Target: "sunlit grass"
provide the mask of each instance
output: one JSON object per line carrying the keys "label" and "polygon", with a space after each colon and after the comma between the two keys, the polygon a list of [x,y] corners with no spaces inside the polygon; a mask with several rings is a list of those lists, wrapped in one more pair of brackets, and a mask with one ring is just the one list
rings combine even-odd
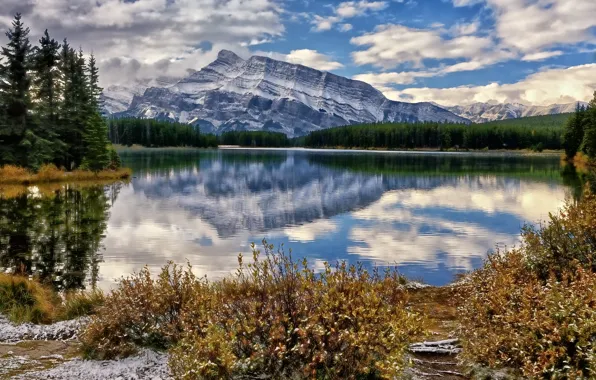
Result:
{"label": "sunlit grass", "polygon": [[0,167],[0,184],[11,185],[24,185],[44,183],[61,182],[92,181],[104,181],[109,180],[114,181],[127,179],[131,177],[132,173],[131,169],[124,168],[113,170],[105,170],[97,172],[78,170],[70,172],[60,169],[51,164],[43,166],[36,172],[20,167],[11,165],[7,165]]}
{"label": "sunlit grass", "polygon": [[43,284],[36,280],[20,275],[0,274],[0,314],[4,315],[11,321],[15,323],[23,323],[27,322],[40,324],[44,324],[73,319],[80,317],[94,314],[96,308],[104,303],[105,296],[100,290],[82,291],[71,291],[60,294],[47,285]]}

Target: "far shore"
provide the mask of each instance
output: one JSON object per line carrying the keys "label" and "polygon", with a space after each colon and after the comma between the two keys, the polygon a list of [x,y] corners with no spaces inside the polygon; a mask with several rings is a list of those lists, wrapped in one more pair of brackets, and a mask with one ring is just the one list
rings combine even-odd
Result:
{"label": "far shore", "polygon": [[[371,148],[365,148],[328,147],[322,148],[296,147],[257,147],[234,145],[221,145],[216,149],[223,150],[260,150],[283,151],[333,152],[373,153],[412,154],[451,154],[458,155],[473,154],[502,155],[509,154],[538,156],[542,155],[547,156],[560,155],[564,154],[564,150],[545,150],[541,152],[533,151],[529,149],[520,149],[516,150],[510,149],[488,150],[469,150],[461,149],[457,150],[453,149],[448,150],[444,150],[429,148],[401,149]],[[170,150],[191,151],[210,151],[217,150],[214,148],[176,147],[148,147],[137,145],[133,145],[129,147],[122,145],[113,145],[118,152],[132,152]]]}

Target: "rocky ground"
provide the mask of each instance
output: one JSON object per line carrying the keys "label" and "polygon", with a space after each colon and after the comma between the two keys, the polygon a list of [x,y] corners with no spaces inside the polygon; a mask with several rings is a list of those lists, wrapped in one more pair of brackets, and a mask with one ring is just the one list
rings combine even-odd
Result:
{"label": "rocky ground", "polygon": [[[75,379],[102,380],[106,379],[125,380],[161,380],[170,379],[167,364],[167,355],[149,350],[143,350],[136,356],[117,361],[83,361],[79,356],[77,336],[80,328],[87,323],[87,319],[83,318],[44,326],[28,324],[14,325],[0,315],[0,379]],[[424,342],[413,344],[410,348],[410,359],[413,366],[406,372],[406,379],[465,379],[463,368],[459,367],[457,355],[460,351],[457,340],[454,336],[456,310],[452,303],[453,297],[451,288],[422,287],[411,291],[412,295],[410,303],[411,308],[428,316],[432,335]]]}

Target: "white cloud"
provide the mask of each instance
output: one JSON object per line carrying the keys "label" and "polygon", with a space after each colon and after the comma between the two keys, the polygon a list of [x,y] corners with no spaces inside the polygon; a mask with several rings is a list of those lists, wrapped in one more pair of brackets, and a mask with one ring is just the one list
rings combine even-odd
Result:
{"label": "white cloud", "polygon": [[484,2],[492,10],[496,23],[496,34],[504,45],[517,49],[523,53],[532,54],[541,52],[542,50],[562,45],[572,45],[584,42],[593,44],[594,38],[593,28],[596,27],[596,0],[485,0],[452,0],[455,6],[467,6]]}
{"label": "white cloud", "polygon": [[351,24],[347,23],[340,25],[339,30],[342,32],[347,32],[353,29],[353,26]]}
{"label": "white cloud", "polygon": [[523,61],[541,61],[550,58],[562,55],[564,53],[561,51],[543,51],[545,52],[541,52],[529,54],[524,55],[522,58]]}
{"label": "white cloud", "polygon": [[[0,14],[4,16],[21,10],[25,23],[32,28],[31,40],[36,40],[46,27],[56,40],[68,37],[73,47],[82,46],[85,51],[93,51],[101,62],[118,58],[137,62],[139,67],[150,70],[158,66],[182,72],[189,68],[197,69],[216,53],[211,46],[224,47],[240,50],[240,44],[249,45],[281,36],[285,30],[280,18],[284,11],[276,0],[144,0],[135,2],[116,0],[1,0],[0,5]],[[173,74],[155,70],[153,76]]]}
{"label": "white cloud", "polygon": [[255,54],[269,57],[278,60],[285,61],[290,63],[299,64],[324,71],[330,71],[344,67],[344,65],[337,61],[333,61],[330,57],[315,50],[307,49],[301,49],[297,50],[293,50],[288,54],[273,52],[265,52],[261,51],[255,52]]}
{"label": "white cloud", "polygon": [[446,106],[459,105],[465,105],[480,102],[496,101],[500,103],[511,102],[516,102],[525,104],[546,105],[557,103],[568,103],[576,101],[587,101],[591,99],[596,88],[596,64],[587,64],[565,68],[548,69],[535,73],[516,83],[508,84],[491,83],[483,86],[463,86],[448,88],[409,88],[402,90],[385,90],[385,95],[394,100],[411,101],[433,101]]}
{"label": "white cloud", "polygon": [[392,84],[401,85],[410,84],[414,83],[416,78],[427,77],[432,77],[436,75],[436,73],[431,71],[412,71],[408,72],[397,72],[375,73],[370,73],[355,75],[353,79],[369,83],[382,91],[392,91],[387,85],[394,85]]}
{"label": "white cloud", "polygon": [[369,64],[385,68],[394,67],[401,64],[409,63],[421,68],[425,59],[458,59],[465,58],[470,59],[487,54],[490,50],[495,48],[491,38],[467,35],[463,35],[448,39],[444,38],[439,30],[417,29],[399,25],[388,24],[377,27],[375,31],[351,39],[351,44],[367,47],[368,49],[354,52],[352,56],[355,63],[361,65]]}
{"label": "white cloud", "polygon": [[[343,2],[333,9],[334,14],[331,16],[325,16],[315,15],[311,22],[314,25],[313,30],[318,32],[330,30],[336,24],[346,19],[365,15],[370,12],[376,12],[385,9],[388,5],[386,1],[374,1],[363,0],[359,1],[353,1]],[[344,31],[351,30],[351,24],[344,24],[343,26],[340,26],[340,31]],[[345,30],[346,25],[349,25],[349,29]]]}

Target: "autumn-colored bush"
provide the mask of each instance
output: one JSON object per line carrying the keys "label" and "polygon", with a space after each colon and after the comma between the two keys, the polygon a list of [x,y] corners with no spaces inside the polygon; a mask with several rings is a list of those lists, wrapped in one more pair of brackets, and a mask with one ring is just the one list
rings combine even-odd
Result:
{"label": "autumn-colored bush", "polygon": [[45,164],[40,167],[36,174],[35,178],[37,182],[52,182],[60,180],[64,177],[65,173],[61,170],[57,168],[54,164]]}
{"label": "autumn-colored bush", "polygon": [[[342,262],[333,268],[327,264],[322,274],[317,274],[311,270],[306,262],[297,263],[282,251],[274,253],[273,247],[264,243],[264,256],[253,246],[253,262],[247,265],[242,264],[237,274],[213,285],[213,295],[218,301],[209,318],[212,325],[207,329],[187,335],[171,353],[170,367],[175,377],[183,379],[218,379],[233,376],[247,377],[341,379],[360,378],[394,378],[405,367],[404,354],[410,340],[422,333],[422,323],[419,317],[409,312],[405,306],[407,296],[401,285],[403,279],[394,271],[370,272],[359,266],[349,266]],[[184,323],[194,323],[188,317]]]}
{"label": "autumn-colored bush", "polygon": [[6,165],[0,167],[0,182],[7,183],[11,183],[17,180],[19,181],[24,179],[28,179],[32,174],[29,170],[24,168],[12,165]]}
{"label": "autumn-colored bush", "polygon": [[16,323],[28,322],[37,323],[49,323],[54,319],[55,315],[56,305],[58,301],[57,295],[50,289],[37,282],[26,277],[4,274],[0,274],[0,313],[5,315],[12,321]]}
{"label": "autumn-colored bush", "polygon": [[[183,332],[182,315],[191,300],[195,302],[203,298],[202,293],[208,294],[207,284],[202,280],[195,277],[190,269],[186,270],[171,263],[164,267],[158,278],[154,279],[147,268],[131,276],[121,280],[118,287],[106,296],[104,304],[96,310],[96,314],[81,338],[85,355],[94,358],[116,358],[134,353],[138,346],[166,349],[179,341]],[[200,330],[204,322],[197,310],[193,310],[186,313],[193,318],[193,328]]]}
{"label": "autumn-colored bush", "polygon": [[496,368],[507,367],[519,370],[522,375],[532,378],[566,378],[573,379],[596,378],[596,268],[593,263],[596,250],[596,198],[587,191],[582,201],[575,203],[569,202],[559,213],[550,217],[550,222],[541,228],[525,228],[523,235],[523,243],[519,248],[491,255],[482,268],[474,272],[464,281],[460,291],[460,333],[464,347],[464,357],[469,362]]}
{"label": "autumn-colored bush", "polygon": [[584,192],[582,200],[574,203],[570,201],[557,213],[550,215],[548,223],[538,228],[530,226],[524,228],[522,235],[524,244],[523,248],[530,270],[536,273],[545,280],[552,274],[560,278],[565,272],[575,268],[577,264],[591,271],[596,272],[596,196],[588,190]]}
{"label": "autumn-colored bush", "polygon": [[108,169],[96,172],[85,170],[77,170],[69,172],[59,169],[54,164],[47,164],[41,166],[38,171],[34,173],[27,169],[12,165],[8,165],[0,167],[0,184],[21,184],[23,185],[58,182],[91,181],[113,181],[129,179],[133,172],[127,168],[120,168]]}

